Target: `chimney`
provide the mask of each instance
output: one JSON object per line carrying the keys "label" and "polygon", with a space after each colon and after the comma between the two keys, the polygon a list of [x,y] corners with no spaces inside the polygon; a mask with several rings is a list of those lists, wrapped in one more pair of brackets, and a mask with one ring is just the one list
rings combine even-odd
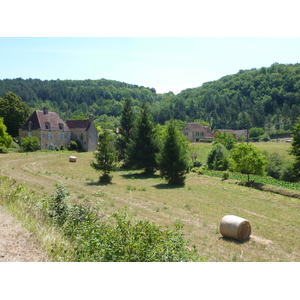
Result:
{"label": "chimney", "polygon": [[44,107],[43,110],[43,112],[45,115],[48,114],[48,107]]}
{"label": "chimney", "polygon": [[94,118],[94,117],[91,113],[89,116],[89,121],[92,122],[93,122]]}

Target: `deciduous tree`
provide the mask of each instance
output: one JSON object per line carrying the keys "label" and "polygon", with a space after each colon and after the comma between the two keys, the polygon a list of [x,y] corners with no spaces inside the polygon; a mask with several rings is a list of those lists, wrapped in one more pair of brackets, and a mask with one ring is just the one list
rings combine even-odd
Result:
{"label": "deciduous tree", "polygon": [[0,98],[0,117],[4,117],[4,123],[7,127],[7,131],[11,136],[16,137],[18,136],[18,132],[19,128],[23,125],[29,116],[30,110],[26,103],[22,101],[20,97],[13,93],[11,92],[5,94],[3,98]]}
{"label": "deciduous tree", "polygon": [[250,174],[263,175],[265,174],[265,167],[267,163],[266,157],[262,153],[259,149],[254,146],[250,144],[240,143],[235,146],[231,151],[231,155],[230,159],[231,167],[233,171],[240,172],[248,175],[248,183],[250,180]]}
{"label": "deciduous tree", "polygon": [[1,116],[0,118],[0,152],[2,152],[6,150],[6,149],[11,147],[12,145],[13,139],[7,132],[7,128],[4,124],[3,122],[3,118]]}
{"label": "deciduous tree", "polygon": [[235,145],[237,141],[236,140],[233,136],[233,135],[228,132],[224,131],[224,132],[217,131],[219,132],[216,132],[216,137],[213,144],[215,144],[214,145],[219,143],[223,145],[227,150],[231,150]]}

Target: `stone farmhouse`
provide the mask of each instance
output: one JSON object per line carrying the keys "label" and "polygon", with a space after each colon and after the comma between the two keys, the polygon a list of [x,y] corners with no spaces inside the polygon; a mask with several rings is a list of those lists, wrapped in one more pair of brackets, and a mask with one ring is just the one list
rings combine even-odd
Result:
{"label": "stone farmhouse", "polygon": [[61,147],[67,147],[71,140],[80,141],[83,151],[94,151],[97,149],[98,139],[98,133],[93,121],[93,116],[85,120],[68,120],[65,124],[62,120],[55,112],[49,112],[47,107],[44,107],[43,110],[36,110],[19,130],[19,142],[21,143],[22,138],[29,136],[35,136],[39,138],[40,142],[40,149],[54,150],[56,148],[61,149]]}
{"label": "stone farmhouse", "polygon": [[183,130],[182,131],[183,135],[185,135],[190,142],[210,142],[212,141],[214,137],[212,132],[209,126],[202,126],[201,124],[197,123],[186,123]]}

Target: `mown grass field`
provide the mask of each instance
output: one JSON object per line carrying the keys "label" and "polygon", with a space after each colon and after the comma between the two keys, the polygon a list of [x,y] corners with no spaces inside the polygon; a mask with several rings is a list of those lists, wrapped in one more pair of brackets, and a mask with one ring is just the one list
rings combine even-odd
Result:
{"label": "mown grass field", "polygon": [[[288,163],[293,161],[294,160],[293,156],[288,155],[287,150],[291,147],[291,143],[280,142],[276,142],[272,141],[274,142],[264,142],[250,143],[252,144],[256,147],[262,151],[265,151],[270,154],[275,152],[279,154],[282,157],[283,161],[287,162]],[[198,155],[197,160],[198,160],[203,163],[207,162],[206,161],[207,156],[211,149],[212,145],[211,143],[191,143],[191,147],[194,153],[195,151]]]}
{"label": "mown grass field", "polygon": [[[0,168],[2,175],[6,175],[26,184],[42,194],[49,194],[53,192],[55,183],[63,183],[70,193],[70,201],[79,202],[87,201],[98,206],[100,215],[108,218],[112,213],[128,205],[129,212],[139,219],[147,219],[159,225],[170,226],[177,224],[184,224],[182,231],[191,242],[190,246],[197,245],[198,254],[207,261],[300,261],[300,241],[299,237],[300,227],[299,215],[300,209],[300,200],[236,185],[228,183],[219,179],[192,173],[188,174],[185,186],[178,188],[170,187],[157,175],[150,177],[145,177],[137,171],[127,171],[121,170],[114,173],[112,184],[106,185],[98,185],[99,174],[90,167],[90,162],[93,158],[93,153],[54,152],[18,153],[12,153],[0,155]],[[232,214],[248,219],[252,227],[252,232],[250,240],[242,243],[222,238],[219,232],[219,225],[223,215]],[[196,144],[200,156],[204,157],[212,144]],[[283,154],[290,145],[278,143],[278,148]],[[77,163],[71,163],[67,160],[70,155],[77,155]],[[270,143],[269,151],[274,151],[276,143]]]}

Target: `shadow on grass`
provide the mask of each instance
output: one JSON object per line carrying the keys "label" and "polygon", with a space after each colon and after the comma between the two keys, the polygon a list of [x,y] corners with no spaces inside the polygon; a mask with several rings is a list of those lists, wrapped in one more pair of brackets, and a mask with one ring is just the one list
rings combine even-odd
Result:
{"label": "shadow on grass", "polygon": [[250,238],[249,238],[245,240],[238,240],[231,238],[224,237],[220,237],[219,240],[222,240],[226,242],[229,242],[237,244],[242,244],[246,243],[250,241]]}
{"label": "shadow on grass", "polygon": [[156,178],[160,178],[160,176],[155,174],[139,173],[132,173],[130,174],[125,174],[119,175],[122,177],[126,179],[143,179]]}
{"label": "shadow on grass", "polygon": [[152,186],[158,189],[173,189],[184,188],[184,185],[172,185],[165,183],[164,184],[160,184],[154,185]]}
{"label": "shadow on grass", "polygon": [[89,186],[103,186],[112,185],[116,183],[109,182],[111,183],[99,182],[100,181],[94,182],[94,181],[92,182],[87,182],[86,185]]}
{"label": "shadow on grass", "polygon": [[246,181],[242,181],[237,184],[239,185],[249,187],[260,190],[262,190],[265,185],[261,183],[258,183],[253,181],[245,182]]}

